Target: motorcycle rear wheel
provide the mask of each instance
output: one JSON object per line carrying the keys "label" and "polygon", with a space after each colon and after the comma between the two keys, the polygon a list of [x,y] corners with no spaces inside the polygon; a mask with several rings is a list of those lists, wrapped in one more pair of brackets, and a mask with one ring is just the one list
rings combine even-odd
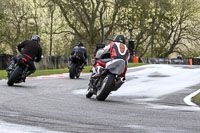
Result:
{"label": "motorcycle rear wheel", "polygon": [[78,72],[76,76],[77,80],[80,76],[80,72]]}
{"label": "motorcycle rear wheel", "polygon": [[108,74],[104,79],[100,89],[97,91],[96,99],[100,101],[103,101],[107,98],[111,91],[114,85],[115,77],[113,74]]}
{"label": "motorcycle rear wheel", "polygon": [[13,72],[8,79],[7,85],[9,86],[13,86],[13,85],[17,79],[18,79],[20,74],[21,74],[22,70],[22,68],[18,66],[17,66]]}
{"label": "motorcycle rear wheel", "polygon": [[75,64],[71,64],[69,71],[69,76],[71,79],[75,79],[74,78],[76,74],[76,65]]}

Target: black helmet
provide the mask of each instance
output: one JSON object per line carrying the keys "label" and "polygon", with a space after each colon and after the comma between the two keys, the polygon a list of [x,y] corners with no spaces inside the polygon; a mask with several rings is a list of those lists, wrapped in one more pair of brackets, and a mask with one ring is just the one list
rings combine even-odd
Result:
{"label": "black helmet", "polygon": [[125,39],[123,35],[118,35],[114,38],[114,42],[120,42],[124,44],[125,44]]}
{"label": "black helmet", "polygon": [[83,44],[80,40],[77,45],[78,46],[83,46]]}
{"label": "black helmet", "polygon": [[39,44],[40,42],[40,36],[36,35],[33,35],[31,39],[32,40],[34,40],[38,42]]}

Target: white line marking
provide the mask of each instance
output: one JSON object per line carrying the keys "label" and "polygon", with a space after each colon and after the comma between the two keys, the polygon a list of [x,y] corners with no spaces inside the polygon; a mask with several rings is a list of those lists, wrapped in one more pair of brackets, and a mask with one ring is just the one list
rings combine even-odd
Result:
{"label": "white line marking", "polygon": [[191,99],[193,98],[191,97],[193,97],[199,93],[200,93],[200,89],[192,93],[184,98],[184,102],[188,105],[192,106],[199,107],[197,104],[193,103]]}

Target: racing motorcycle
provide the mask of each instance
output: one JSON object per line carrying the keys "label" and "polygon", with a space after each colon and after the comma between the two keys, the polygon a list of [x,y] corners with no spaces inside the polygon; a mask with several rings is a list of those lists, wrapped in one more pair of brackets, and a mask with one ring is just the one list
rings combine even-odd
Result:
{"label": "racing motorcycle", "polygon": [[69,77],[72,79],[76,78],[74,77],[79,78],[80,74],[80,73],[82,70],[84,66],[84,64],[82,62],[80,57],[76,55],[73,55],[71,58],[71,62],[69,66]]}
{"label": "racing motorcycle", "polygon": [[29,65],[26,58],[20,57],[16,59],[16,61],[13,60],[11,66],[12,66],[11,69],[8,69],[6,70],[8,74],[8,78],[7,85],[9,86],[13,86],[14,83],[18,83],[25,82],[25,78],[27,77],[28,73],[28,71]]}
{"label": "racing motorcycle", "polygon": [[96,72],[94,68],[93,67],[92,74],[90,80],[89,85],[86,96],[86,98],[90,98],[94,95],[96,95],[96,99],[100,101],[104,101],[108,96],[111,92],[111,91],[115,91],[119,89],[124,82],[125,79],[119,76],[122,74],[125,67],[125,61],[122,59],[114,59],[116,60],[107,59],[105,60],[104,58],[104,62],[106,62],[106,67],[101,69],[100,76],[98,77],[93,77],[93,74],[94,76]]}

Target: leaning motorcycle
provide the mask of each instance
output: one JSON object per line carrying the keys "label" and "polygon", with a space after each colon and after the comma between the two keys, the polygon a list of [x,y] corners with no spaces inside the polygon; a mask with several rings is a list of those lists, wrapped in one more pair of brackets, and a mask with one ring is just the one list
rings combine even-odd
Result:
{"label": "leaning motorcycle", "polygon": [[69,77],[72,79],[76,78],[74,77],[79,78],[81,72],[83,68],[83,64],[79,56],[75,55],[74,54],[71,58],[71,62],[69,66]]}
{"label": "leaning motorcycle", "polygon": [[26,78],[29,66],[29,65],[26,59],[22,57],[18,58],[17,58],[15,62],[12,64],[12,68],[8,70],[7,69],[8,76],[8,80],[7,82],[8,86],[12,86],[15,84],[13,83],[18,83],[25,82],[25,78]]}
{"label": "leaning motorcycle", "polygon": [[111,91],[115,91],[119,89],[124,82],[124,78],[120,77],[120,76],[123,72],[125,67],[125,61],[122,59],[114,59],[116,60],[106,59],[108,60],[103,60],[108,63],[106,63],[106,67],[101,70],[100,75],[99,77],[94,78],[93,75],[95,75],[95,70],[93,67],[92,74],[92,75],[90,79],[89,85],[86,96],[87,98],[91,98],[94,95],[96,95],[96,99],[100,101],[104,101],[108,96],[111,92]]}

